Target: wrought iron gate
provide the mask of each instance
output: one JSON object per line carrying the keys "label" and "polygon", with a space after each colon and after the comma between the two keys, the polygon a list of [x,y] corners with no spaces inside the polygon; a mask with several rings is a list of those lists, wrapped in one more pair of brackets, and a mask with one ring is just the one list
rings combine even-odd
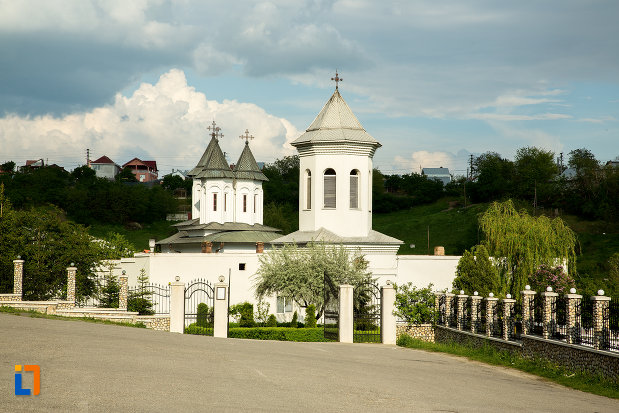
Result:
{"label": "wrought iron gate", "polygon": [[185,333],[190,334],[208,335],[213,337],[214,315],[213,309],[214,305],[214,289],[211,283],[202,279],[197,279],[189,283],[185,290]]}
{"label": "wrought iron gate", "polygon": [[380,288],[371,280],[366,280],[354,288],[354,325],[353,342],[372,342],[381,343],[381,338],[380,330],[381,321]]}
{"label": "wrought iron gate", "polygon": [[324,311],[323,323],[324,331],[324,337],[333,340],[339,340],[339,286],[334,283],[329,275],[325,271],[323,281]]}

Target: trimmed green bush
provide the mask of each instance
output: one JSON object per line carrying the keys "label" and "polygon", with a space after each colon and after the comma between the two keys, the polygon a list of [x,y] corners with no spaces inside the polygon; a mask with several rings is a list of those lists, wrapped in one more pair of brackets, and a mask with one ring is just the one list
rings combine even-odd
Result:
{"label": "trimmed green bush", "polygon": [[213,328],[211,327],[202,327],[195,324],[197,323],[193,323],[186,327],[185,326],[184,332],[185,334],[204,335],[213,335]]}
{"label": "trimmed green bush", "polygon": [[256,327],[254,328],[230,328],[228,336],[230,338],[266,340],[288,341],[303,342],[319,342],[332,341],[324,338],[323,328],[304,328],[304,329],[280,327]]}
{"label": "trimmed green bush", "polygon": [[211,328],[214,326],[211,322],[211,317],[212,309],[210,309],[206,303],[199,303],[197,309],[197,319],[195,324],[200,327]]}
{"label": "trimmed green bush", "polygon": [[240,327],[255,327],[254,314],[254,308],[252,303],[246,302],[236,304],[230,307],[229,314],[235,316],[240,316],[239,323]]}
{"label": "trimmed green bush", "polygon": [[306,309],[305,320],[305,327],[308,328],[315,328],[316,326],[316,318],[315,316],[316,308],[314,304],[309,304]]}
{"label": "trimmed green bush", "polygon": [[274,314],[271,314],[268,318],[267,322],[266,323],[266,327],[277,327],[277,322],[276,318]]}
{"label": "trimmed green bush", "polygon": [[293,315],[292,322],[291,320],[290,327],[294,328],[298,328],[298,315],[296,310]]}

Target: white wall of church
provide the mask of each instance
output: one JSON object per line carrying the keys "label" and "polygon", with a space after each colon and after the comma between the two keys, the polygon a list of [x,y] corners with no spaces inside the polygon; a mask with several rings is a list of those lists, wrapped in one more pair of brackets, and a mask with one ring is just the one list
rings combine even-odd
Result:
{"label": "white wall of church", "polygon": [[451,289],[457,266],[460,256],[441,256],[419,255],[397,255],[398,267],[396,282],[401,284],[411,282],[418,287],[425,287],[432,282],[434,290]]}
{"label": "white wall of church", "polygon": [[[339,235],[348,237],[367,236],[371,227],[371,184],[372,159],[366,155],[341,154],[300,156],[300,165],[299,231],[315,231],[322,227]],[[327,169],[333,169],[336,174],[336,208],[325,208],[324,197],[324,174]],[[350,197],[351,186],[350,175],[353,170],[358,170],[358,203],[357,208],[351,208]],[[306,173],[308,169],[311,173],[311,208],[307,209],[307,184]]]}

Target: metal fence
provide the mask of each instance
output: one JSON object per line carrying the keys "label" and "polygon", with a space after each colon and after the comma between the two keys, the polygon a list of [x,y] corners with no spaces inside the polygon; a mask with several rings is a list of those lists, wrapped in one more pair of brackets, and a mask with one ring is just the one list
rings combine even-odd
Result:
{"label": "metal fence", "polygon": [[522,302],[518,300],[514,305],[511,316],[512,320],[511,326],[512,330],[511,339],[516,340],[520,340],[522,335],[523,327],[523,319]]}
{"label": "metal fence", "polygon": [[486,328],[486,302],[482,301],[478,304],[477,308],[477,312],[476,329],[477,333],[484,334],[485,334]]}
{"label": "metal fence", "polygon": [[565,340],[568,334],[567,327],[567,300],[563,295],[558,297],[549,297],[551,306],[551,318],[549,328],[550,337],[557,340]]}
{"label": "metal fence", "polygon": [[574,341],[577,344],[594,347],[595,343],[595,339],[593,321],[593,301],[586,299],[577,301],[575,308],[576,319],[580,321],[580,325],[576,325]]}
{"label": "metal fence", "polygon": [[531,299],[530,305],[530,309],[532,316],[532,323],[530,331],[530,334],[542,336],[543,334],[543,301],[540,295]]}
{"label": "metal fence", "polygon": [[446,319],[445,315],[446,305],[446,296],[442,294],[439,298],[439,305],[438,324],[441,325],[446,325]]}
{"label": "metal fence", "polygon": [[129,309],[131,309],[131,300],[136,298],[140,294],[144,294],[143,297],[152,303],[152,309],[156,315],[167,315],[170,311],[170,285],[148,284],[140,288],[140,286],[128,289],[128,293],[129,305]]}
{"label": "metal fence", "polygon": [[619,351],[619,297],[611,299],[607,308],[606,307],[603,313],[603,326],[609,326],[603,330],[603,349],[614,351]]}

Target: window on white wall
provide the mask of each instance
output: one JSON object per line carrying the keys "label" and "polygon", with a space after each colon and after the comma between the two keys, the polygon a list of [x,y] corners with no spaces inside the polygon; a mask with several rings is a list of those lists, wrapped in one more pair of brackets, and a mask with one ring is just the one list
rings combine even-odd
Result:
{"label": "window on white wall", "polygon": [[226,194],[228,193],[224,194],[224,211],[227,211],[227,202],[228,194]]}
{"label": "window on white wall", "polygon": [[357,209],[359,204],[358,200],[359,186],[359,170],[352,170],[350,174],[350,209]]}
{"label": "window on white wall", "polygon": [[306,170],[306,209],[310,210],[311,208],[311,172],[308,170]]}
{"label": "window on white wall", "polygon": [[277,296],[277,313],[283,314],[284,313],[288,313],[292,312],[292,300],[286,297],[281,296]]}
{"label": "window on white wall", "polygon": [[253,200],[253,212],[256,213],[257,211],[257,194],[255,194]]}
{"label": "window on white wall", "polygon": [[244,194],[243,197],[243,212],[247,212],[247,195]]}
{"label": "window on white wall", "polygon": [[324,208],[336,208],[336,172],[330,168],[324,171]]}
{"label": "window on white wall", "polygon": [[216,193],[214,194],[213,195],[213,211],[217,211],[217,196],[218,194]]}

